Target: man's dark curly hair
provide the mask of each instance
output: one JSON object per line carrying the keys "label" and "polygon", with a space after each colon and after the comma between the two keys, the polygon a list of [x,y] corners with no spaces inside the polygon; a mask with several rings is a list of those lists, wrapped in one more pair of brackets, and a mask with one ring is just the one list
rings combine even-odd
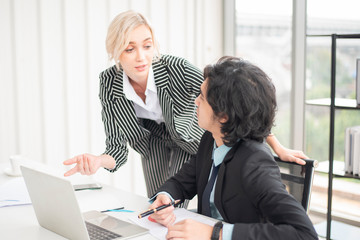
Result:
{"label": "man's dark curly hair", "polygon": [[268,136],[274,124],[276,110],[277,108],[275,88],[270,78],[258,67],[240,58],[226,56],[219,59],[216,64],[206,66],[204,70],[204,79],[207,79],[206,97],[216,117],[228,116],[228,120],[221,125],[221,131],[224,135],[223,140],[227,146],[232,146],[240,139],[249,139],[261,142]]}

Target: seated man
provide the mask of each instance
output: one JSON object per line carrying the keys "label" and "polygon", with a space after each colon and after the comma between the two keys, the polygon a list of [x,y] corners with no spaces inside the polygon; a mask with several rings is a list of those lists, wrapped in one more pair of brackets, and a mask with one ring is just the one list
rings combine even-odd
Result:
{"label": "seated man", "polygon": [[197,107],[198,125],[206,130],[201,140],[197,155],[187,162],[176,175],[164,183],[153,197],[154,201],[151,208],[170,203],[173,199],[192,199],[197,193],[198,197],[198,212],[216,219],[220,220],[214,227],[189,219],[175,224],[174,207],[168,207],[150,216],[156,221],[168,227],[167,239],[173,239],[281,239],[318,239],[317,235],[310,220],[303,208],[286,190],[282,182],[278,166],[264,140],[270,133],[274,122],[276,106],[275,88],[268,76],[259,68],[241,59],[233,57],[223,57],[216,64],[207,66],[204,71],[205,80],[201,86],[201,92],[195,101]]}

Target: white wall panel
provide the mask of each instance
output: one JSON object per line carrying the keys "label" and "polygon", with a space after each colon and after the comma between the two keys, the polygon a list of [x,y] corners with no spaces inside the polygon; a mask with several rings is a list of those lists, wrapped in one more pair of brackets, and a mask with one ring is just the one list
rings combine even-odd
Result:
{"label": "white wall panel", "polygon": [[223,14],[222,9],[222,1],[214,0],[209,0],[205,1],[202,7],[203,11],[203,23],[200,25],[203,27],[203,31],[204,35],[203,44],[201,48],[204,54],[203,57],[203,64],[213,63],[219,59],[223,54],[223,48],[219,48],[219,46],[223,46],[223,40],[222,36],[223,30],[222,31],[223,21],[220,20],[223,19],[222,14]]}
{"label": "white wall panel", "polygon": [[101,119],[101,107],[98,95],[99,93],[99,73],[108,67],[108,63],[105,45],[106,33],[109,20],[108,3],[100,0],[93,0],[88,3],[87,17],[88,29],[86,37],[88,41],[86,52],[87,51],[88,62],[87,71],[87,80],[89,94],[87,99],[89,106],[88,110],[89,114],[89,126],[88,133],[89,131],[90,149],[91,153],[96,154],[101,154],[105,148],[105,137],[103,125]]}
{"label": "white wall panel", "polygon": [[13,7],[12,0],[0,0],[0,33],[1,31],[0,43],[0,97],[0,161],[7,161],[10,154],[15,154],[19,153],[18,136],[17,106],[16,87],[16,74],[14,64],[15,59],[14,52],[14,45],[13,40],[14,40],[13,17]]}
{"label": "white wall panel", "polygon": [[65,50],[65,65],[64,69],[65,75],[64,79],[66,91],[65,96],[66,96],[65,103],[67,111],[65,120],[67,125],[67,140],[66,145],[68,150],[66,158],[68,158],[90,150],[89,137],[89,105],[88,98],[89,94],[88,81],[88,50],[87,52],[88,39],[86,34],[88,30],[87,17],[87,9],[88,1],[76,1],[68,0],[64,2],[64,30],[65,32],[63,38]]}
{"label": "white wall panel", "polygon": [[41,65],[39,40],[39,2],[35,0],[14,0],[14,23],[15,65],[17,89],[16,88],[17,104],[17,110],[19,138],[19,153],[24,155],[31,159],[39,161],[43,161],[44,154],[44,122],[43,115],[42,100],[41,71]]}
{"label": "white wall panel", "polygon": [[186,53],[186,36],[187,38],[186,31],[186,20],[185,1],[168,1],[168,12],[167,29],[167,33],[169,37],[168,40],[168,50],[171,54],[176,56],[185,57]]}
{"label": "white wall panel", "polygon": [[65,76],[64,67],[64,53],[63,8],[61,0],[54,0],[50,1],[42,0],[39,3],[39,22],[40,26],[39,37],[39,53],[39,61],[41,73],[40,77],[40,86],[42,94],[41,103],[43,107],[43,125],[44,145],[41,147],[44,152],[44,161],[50,164],[61,166],[64,158],[66,158],[67,148],[65,135],[66,123],[65,105],[66,99],[64,93]]}
{"label": "white wall panel", "polygon": [[146,16],[150,15],[149,14],[149,1],[151,0],[137,0],[135,1],[129,1],[129,9],[140,12]]}
{"label": "white wall panel", "polygon": [[109,10],[108,8],[108,23],[110,23],[113,18],[120,13],[124,11],[126,11],[130,9],[130,3],[129,5],[130,0],[110,0],[108,6]]}
{"label": "white wall panel", "polygon": [[160,49],[160,53],[169,53],[168,42],[170,37],[167,28],[168,30],[168,24],[169,24],[167,20],[169,17],[168,9],[168,5],[169,1],[167,0],[152,0],[150,4],[149,5],[149,16],[146,16],[149,20],[154,30],[154,32],[158,41]]}
{"label": "white wall panel", "polygon": [[105,42],[107,32],[107,28],[111,20],[109,17],[109,5],[106,1],[98,0],[88,2],[87,19],[87,31],[86,35],[87,43],[86,49],[87,55],[87,72],[86,80],[88,87],[88,97],[87,95],[89,118],[88,117],[89,127],[87,130],[89,134],[90,146],[89,151],[94,154],[101,154],[105,149],[105,136],[103,124],[101,118],[101,106],[99,98],[99,74],[111,65],[108,59],[106,51]]}
{"label": "white wall panel", "polygon": [[195,63],[195,13],[195,1],[197,0],[186,0],[185,2],[184,0],[185,8],[183,15],[185,27],[184,32],[185,40],[184,41],[185,47],[185,53],[184,53],[186,60],[187,58],[190,62]]}
{"label": "white wall panel", "polygon": [[195,3],[194,10],[195,8],[195,17],[194,22],[195,28],[194,35],[195,45],[194,49],[195,55],[195,60],[194,64],[201,68],[206,64],[205,62],[204,56],[205,46],[203,45],[205,36],[205,23],[203,11],[206,1],[204,0],[196,0]]}

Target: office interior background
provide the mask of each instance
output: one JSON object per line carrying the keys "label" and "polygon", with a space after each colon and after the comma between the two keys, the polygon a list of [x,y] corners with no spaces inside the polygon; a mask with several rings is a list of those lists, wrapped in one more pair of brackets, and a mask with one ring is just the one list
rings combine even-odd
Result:
{"label": "office interior background", "polygon": [[[176,1],[156,0],[0,0],[0,72],[1,76],[0,99],[0,163],[9,162],[9,155],[20,154],[27,160],[47,164],[62,171],[66,170],[62,162],[70,157],[83,153],[101,154],[105,148],[105,136],[101,116],[101,107],[98,97],[99,73],[114,64],[108,60],[105,48],[105,40],[108,24],[120,12],[131,9],[141,12],[150,20],[160,44],[160,52],[184,57],[201,69],[207,64],[215,62],[222,55],[235,55],[249,60],[264,69],[273,80],[277,88],[278,108],[276,125],[273,131],[284,146],[302,150],[311,158],[325,163],[329,158],[329,109],[306,105],[307,100],[317,98],[330,98],[330,75],[331,37],[313,37],[308,35],[349,34],[360,33],[360,4],[358,0],[329,1],[325,0],[180,0]],[[334,178],[332,215],[334,219],[360,227],[360,180],[356,178]],[[360,39],[339,41],[337,53],[337,74],[338,84],[337,97],[355,99],[356,58],[360,58]],[[127,163],[112,175],[103,169],[91,178],[142,195],[146,195],[140,157],[136,152],[131,151]],[[328,174],[315,173],[310,212],[314,223],[326,219]],[[344,163],[344,145],[345,127],[360,125],[360,111],[338,111],[335,129],[335,158],[340,165]]]}

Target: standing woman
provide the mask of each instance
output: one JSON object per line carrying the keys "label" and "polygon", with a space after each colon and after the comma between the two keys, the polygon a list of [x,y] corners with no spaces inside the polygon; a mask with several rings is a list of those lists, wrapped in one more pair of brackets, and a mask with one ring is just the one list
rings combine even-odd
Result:
{"label": "standing woman", "polygon": [[[198,126],[194,101],[199,94],[203,78],[202,72],[185,59],[168,55],[160,55],[153,30],[142,14],[132,11],[126,11],[115,17],[109,26],[106,41],[106,46],[110,60],[114,60],[116,64],[100,73],[100,99],[102,106],[102,119],[104,124],[106,136],[106,151],[101,155],[82,154],[63,162],[67,165],[76,164],[73,168],[66,172],[65,177],[79,172],[86,175],[94,174],[101,166],[113,173],[126,162],[128,154],[127,143],[141,155],[148,196],[152,196],[155,192],[169,177],[173,176],[189,158],[197,152],[199,142],[204,131]],[[284,160],[302,163],[301,158],[307,158],[301,151],[295,151],[283,147],[273,135],[269,135],[266,140],[276,153]]]}

